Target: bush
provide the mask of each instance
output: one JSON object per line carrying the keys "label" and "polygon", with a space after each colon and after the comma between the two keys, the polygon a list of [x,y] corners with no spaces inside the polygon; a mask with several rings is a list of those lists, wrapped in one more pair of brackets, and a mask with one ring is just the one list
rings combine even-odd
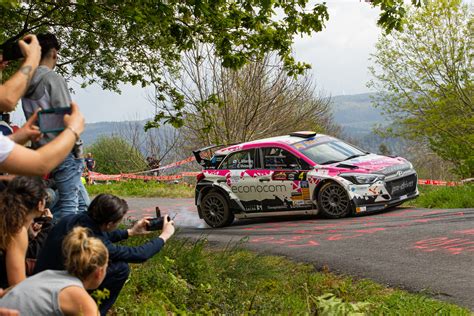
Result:
{"label": "bush", "polygon": [[115,136],[109,137],[101,137],[92,145],[86,149],[86,152],[91,152],[96,162],[96,171],[105,174],[114,174],[145,170],[147,169],[147,164],[143,155],[123,138]]}

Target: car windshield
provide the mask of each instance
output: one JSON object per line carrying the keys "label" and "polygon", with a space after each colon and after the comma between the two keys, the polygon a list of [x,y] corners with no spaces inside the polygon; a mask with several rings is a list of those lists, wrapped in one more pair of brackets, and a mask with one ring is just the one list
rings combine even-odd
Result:
{"label": "car windshield", "polygon": [[338,140],[333,140],[325,142],[316,144],[316,145],[302,149],[299,149],[302,153],[313,161],[318,164],[327,164],[339,162],[343,161],[368,154],[353,146]]}

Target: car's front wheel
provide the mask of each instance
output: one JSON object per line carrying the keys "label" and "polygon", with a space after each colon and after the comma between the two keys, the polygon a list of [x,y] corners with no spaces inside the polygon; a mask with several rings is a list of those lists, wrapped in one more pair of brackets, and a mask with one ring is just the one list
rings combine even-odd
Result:
{"label": "car's front wheel", "polygon": [[345,189],[336,183],[332,182],[328,182],[322,186],[319,192],[318,197],[318,205],[321,213],[324,217],[331,218],[341,218],[346,216],[350,213],[351,209],[351,205],[348,194]]}
{"label": "car's front wheel", "polygon": [[208,225],[215,228],[220,227],[226,226],[232,223],[234,219],[234,214],[229,210],[229,205],[225,197],[221,194],[215,191],[211,191],[203,197],[201,204],[201,209],[203,218]]}

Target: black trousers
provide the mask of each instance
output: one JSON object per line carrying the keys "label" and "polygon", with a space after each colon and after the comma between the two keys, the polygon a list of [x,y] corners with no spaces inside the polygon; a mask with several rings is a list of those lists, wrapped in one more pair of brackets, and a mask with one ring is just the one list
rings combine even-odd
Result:
{"label": "black trousers", "polygon": [[101,290],[107,289],[111,292],[109,298],[102,300],[99,309],[101,316],[105,316],[110,308],[111,308],[117,299],[122,288],[128,278],[130,273],[130,269],[127,262],[109,262],[106,276],[104,280],[101,284],[98,289]]}

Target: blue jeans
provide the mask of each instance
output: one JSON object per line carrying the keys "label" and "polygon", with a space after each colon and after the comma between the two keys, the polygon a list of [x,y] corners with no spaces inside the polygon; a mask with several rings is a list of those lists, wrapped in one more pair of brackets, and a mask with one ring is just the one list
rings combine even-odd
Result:
{"label": "blue jeans", "polygon": [[56,184],[58,192],[58,197],[57,201],[52,210],[55,222],[56,221],[67,215],[76,213],[86,211],[90,202],[89,197],[85,188],[81,181],[81,177],[84,167],[84,161],[82,158],[76,159],[70,153],[61,164],[52,172],[52,176]]}

